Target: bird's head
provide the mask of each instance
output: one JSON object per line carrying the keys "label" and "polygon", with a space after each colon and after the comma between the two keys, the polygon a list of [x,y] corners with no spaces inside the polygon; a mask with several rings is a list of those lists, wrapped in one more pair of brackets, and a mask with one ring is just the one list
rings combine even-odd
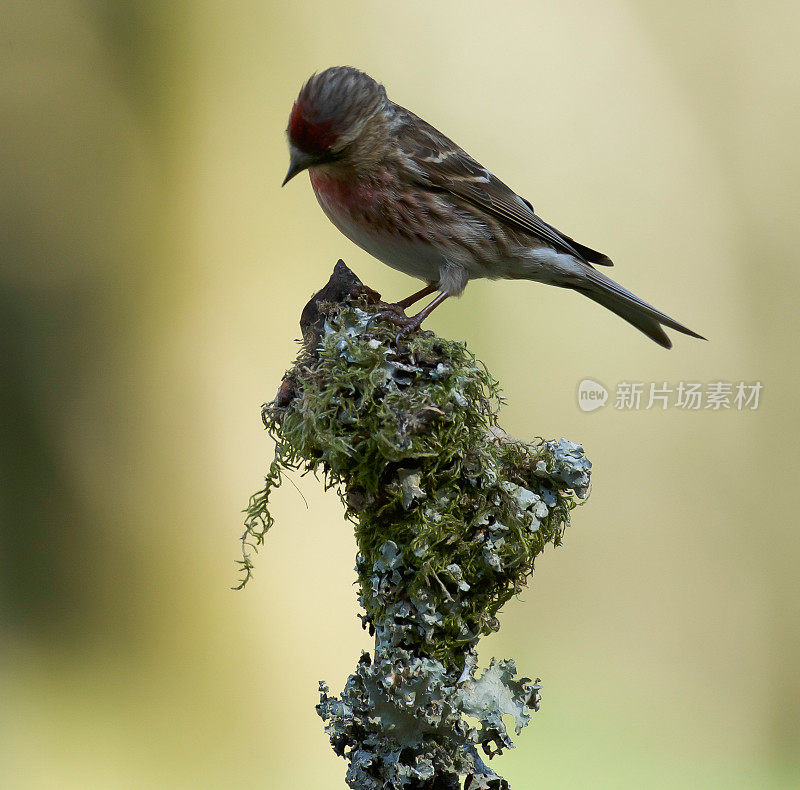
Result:
{"label": "bird's head", "polygon": [[384,87],[366,74],[352,67],[331,67],[311,77],[302,88],[292,108],[287,129],[291,160],[284,184],[296,175],[311,166],[326,164],[345,159],[370,122],[388,101]]}

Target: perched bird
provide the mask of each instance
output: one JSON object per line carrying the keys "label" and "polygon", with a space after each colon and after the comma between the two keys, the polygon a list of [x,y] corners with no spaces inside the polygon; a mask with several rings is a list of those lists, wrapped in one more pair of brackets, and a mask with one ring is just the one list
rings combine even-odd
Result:
{"label": "perched bird", "polygon": [[538,217],[532,206],[437,129],[389,99],[383,86],[366,74],[352,67],[333,67],[312,76],[301,89],[291,111],[287,131],[291,158],[284,184],[307,168],[317,200],[332,223],[349,239],[387,265],[427,282],[427,286],[396,304],[403,310],[436,290],[441,293],[413,317],[397,314],[393,320],[406,332],[418,328],[431,311],[448,297],[460,295],[472,278],[533,280],[574,290],[610,309],[666,349],[672,346],[663,326],[697,338],[704,338],[647,303],[593,267],[613,265],[607,256],[573,240]]}

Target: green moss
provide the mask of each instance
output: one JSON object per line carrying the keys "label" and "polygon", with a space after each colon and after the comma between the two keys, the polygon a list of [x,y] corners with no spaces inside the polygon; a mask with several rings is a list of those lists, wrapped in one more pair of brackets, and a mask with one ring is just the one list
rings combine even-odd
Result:
{"label": "green moss", "polygon": [[372,320],[373,307],[363,298],[336,305],[322,305],[325,322],[316,347],[304,350],[287,376],[279,399],[263,408],[264,423],[277,445],[264,489],[255,495],[246,510],[242,587],[252,574],[251,549],[260,546],[273,522],[267,505],[285,469],[312,470],[339,493],[354,527],[359,549],[357,564],[361,601],[367,612],[366,621],[384,636],[387,622],[392,622],[391,641],[457,669],[479,637],[498,628],[496,613],[528,580],[535,558],[547,544],[560,545],[573,506],[588,494],[590,465],[579,446],[565,440],[519,442],[496,427],[501,398],[496,380],[463,344],[440,338],[429,332],[417,332],[398,348],[395,327],[383,319]]}

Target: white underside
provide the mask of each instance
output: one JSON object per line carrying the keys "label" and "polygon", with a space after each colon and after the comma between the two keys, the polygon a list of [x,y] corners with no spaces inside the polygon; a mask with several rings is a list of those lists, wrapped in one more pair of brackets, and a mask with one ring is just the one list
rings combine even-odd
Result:
{"label": "white underside", "polygon": [[[398,237],[395,242],[391,237],[377,235],[361,224],[349,220],[338,211],[334,211],[321,196],[316,195],[321,207],[333,224],[348,238],[362,249],[392,268],[425,281],[437,283],[442,291],[454,296],[460,295],[469,280],[483,278],[497,279],[502,278],[527,279],[555,285],[566,285],[584,279],[585,265],[570,255],[560,253],[550,248],[522,248],[516,257],[496,260],[489,270],[461,249],[457,255],[447,256],[441,248],[421,241],[415,242]],[[476,233],[475,227],[463,228],[467,233]]]}

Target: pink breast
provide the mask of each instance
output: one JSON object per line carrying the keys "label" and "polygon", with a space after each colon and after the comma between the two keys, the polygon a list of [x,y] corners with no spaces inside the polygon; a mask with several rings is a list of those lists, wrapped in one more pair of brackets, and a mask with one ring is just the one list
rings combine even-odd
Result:
{"label": "pink breast", "polygon": [[353,178],[341,178],[311,168],[310,175],[312,186],[319,199],[325,203],[333,210],[362,214],[366,212],[379,210],[379,205],[385,197],[385,192],[370,181]]}

